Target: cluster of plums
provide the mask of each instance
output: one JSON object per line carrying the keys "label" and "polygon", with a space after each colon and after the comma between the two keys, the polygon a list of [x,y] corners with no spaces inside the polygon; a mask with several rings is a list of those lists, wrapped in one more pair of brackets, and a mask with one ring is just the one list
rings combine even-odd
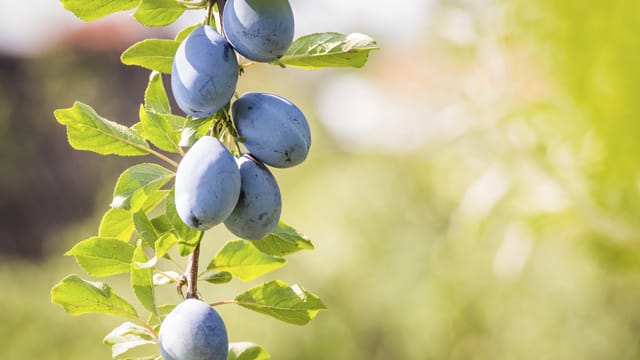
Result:
{"label": "cluster of plums", "polygon": [[[277,182],[265,164],[277,168],[286,168],[299,164],[306,158],[310,145],[310,131],[306,118],[299,108],[288,100],[273,94],[253,92],[244,94],[232,102],[231,113],[234,125],[248,152],[236,159],[218,139],[208,136],[200,138],[189,150],[181,162],[176,175],[175,201],[178,214],[187,225],[198,230],[206,230],[223,222],[230,231],[241,238],[253,240],[259,239],[270,233],[278,223],[281,210],[281,196]],[[294,25],[292,12],[288,0],[228,0],[225,5],[222,18],[224,37],[207,24],[195,29],[180,45],[174,59],[171,81],[174,96],[181,109],[193,117],[211,116],[230,102],[235,90],[239,72],[236,52],[251,60],[259,62],[273,61],[282,56],[292,42]]]}
{"label": "cluster of plums", "polygon": [[[175,208],[183,222],[194,229],[206,230],[222,223],[234,234],[244,239],[257,240],[272,232],[278,223],[282,207],[280,190],[275,178],[265,164],[277,168],[287,168],[301,163],[307,156],[311,142],[309,124],[300,109],[288,100],[273,94],[253,92],[241,95],[230,105],[233,123],[248,152],[236,159],[221,141],[211,136],[200,137],[187,152],[179,164],[175,179]],[[292,43],[294,27],[293,15],[288,0],[227,0],[222,13],[223,36],[208,24],[197,28],[180,44],[174,59],[171,77],[172,92],[179,107],[186,113],[197,118],[209,116],[217,112],[229,103],[235,91],[239,73],[236,52],[250,60],[258,62],[271,62],[281,57]],[[204,302],[196,299],[187,299],[173,310],[162,323],[158,342],[164,360],[227,360],[228,338],[224,324],[217,312]]]}

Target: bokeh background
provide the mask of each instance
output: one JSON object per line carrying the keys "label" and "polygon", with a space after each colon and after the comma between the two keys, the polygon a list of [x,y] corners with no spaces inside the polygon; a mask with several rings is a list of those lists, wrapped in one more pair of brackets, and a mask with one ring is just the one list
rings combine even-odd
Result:
{"label": "bokeh background", "polygon": [[[251,340],[264,346],[275,359],[640,359],[640,76],[640,1],[475,0],[321,1],[291,0],[299,35],[316,31],[365,32],[378,40],[381,50],[373,53],[365,69],[331,69],[312,72],[264,65],[251,67],[240,80],[239,92],[254,90],[276,92],[299,104],[311,122],[314,142],[309,159],[297,168],[275,171],[284,196],[283,218],[313,239],[317,250],[291,255],[288,266],[266,277],[299,284],[322,297],[329,309],[302,329],[228,304],[218,308],[227,323],[232,341]],[[79,100],[92,105],[101,115],[125,124],[134,123],[149,72],[119,64],[119,54],[132,43],[146,37],[170,38],[182,27],[199,21],[202,15],[186,15],[174,28],[148,29],[136,24],[128,12],[88,24],[78,21],[55,0],[0,1],[0,353],[3,359],[110,359],[110,351],[100,340],[121,320],[101,315],[69,316],[50,302],[50,288],[69,272],[88,277],[64,252],[76,242],[95,234],[118,174],[139,159],[107,157],[72,150],[51,112]],[[260,282],[243,283],[235,280],[227,286],[202,285],[201,293],[209,301],[224,300]],[[202,257],[211,257],[231,235],[221,228],[206,235]],[[108,281],[131,302],[136,301],[123,276]],[[177,296],[168,290],[164,300],[176,303]]]}

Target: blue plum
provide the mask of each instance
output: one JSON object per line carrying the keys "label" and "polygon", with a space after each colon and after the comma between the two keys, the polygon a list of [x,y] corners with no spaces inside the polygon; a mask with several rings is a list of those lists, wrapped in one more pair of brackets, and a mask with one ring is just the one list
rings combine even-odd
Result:
{"label": "blue plum", "polygon": [[253,92],[244,94],[232,104],[232,116],[239,135],[245,138],[244,144],[251,154],[261,161],[268,165],[279,168],[285,168],[295,166],[306,159],[311,143],[310,128],[304,115],[300,109],[288,100],[273,94]]}
{"label": "blue plum", "polygon": [[222,222],[233,210],[239,197],[241,180],[239,171],[234,157],[218,139],[210,136],[205,136],[197,140],[188,151],[178,166],[175,179],[175,203],[178,214],[185,224],[195,229],[206,230]]}
{"label": "blue plum", "polygon": [[173,309],[163,322],[160,328],[158,341],[162,358],[166,360],[226,360],[228,355],[228,335],[223,320],[211,306],[200,300],[191,298],[184,301]]}
{"label": "blue plum", "polygon": [[235,91],[239,74],[237,58],[230,44],[212,27],[205,25],[194,29],[180,45],[177,50],[172,67],[171,84],[173,95],[179,107],[186,113],[194,117],[203,117],[208,116],[216,112],[229,102]]}
{"label": "blue plum", "polygon": [[269,62],[279,59],[287,50],[292,42],[294,34],[294,17],[288,0],[227,0],[224,8],[222,21],[225,36],[238,53],[251,60],[259,62]]}
{"label": "blue plum", "polygon": [[237,160],[241,178],[241,187],[239,199],[234,210],[224,222],[225,226],[234,234],[244,239],[257,240],[262,238],[273,231],[279,221],[282,205],[280,190],[275,178],[266,166],[249,154],[245,154]]}

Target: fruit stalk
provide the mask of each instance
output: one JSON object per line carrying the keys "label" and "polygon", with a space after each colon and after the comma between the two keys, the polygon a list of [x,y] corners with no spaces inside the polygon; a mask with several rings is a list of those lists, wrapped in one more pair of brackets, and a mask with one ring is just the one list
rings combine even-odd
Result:
{"label": "fruit stalk", "polygon": [[[218,7],[218,15],[221,20],[226,0],[211,0],[212,5],[213,7],[213,2],[216,2]],[[220,33],[222,33],[222,28],[220,28]],[[221,21],[220,23],[220,27],[222,27]]]}
{"label": "fruit stalk", "polygon": [[198,299],[197,291],[198,271],[199,258],[200,246],[200,242],[199,240],[194,250],[189,256],[185,275],[187,279],[187,290],[186,297],[187,299],[192,298]]}

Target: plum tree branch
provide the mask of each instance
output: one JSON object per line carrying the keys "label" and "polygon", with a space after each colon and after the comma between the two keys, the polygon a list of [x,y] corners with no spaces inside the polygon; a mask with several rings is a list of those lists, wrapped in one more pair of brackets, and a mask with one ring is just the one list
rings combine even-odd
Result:
{"label": "plum tree branch", "polygon": [[189,255],[187,265],[185,276],[187,281],[187,292],[186,297],[187,299],[192,298],[198,299],[197,289],[199,257],[201,240],[200,238],[193,252]]}

